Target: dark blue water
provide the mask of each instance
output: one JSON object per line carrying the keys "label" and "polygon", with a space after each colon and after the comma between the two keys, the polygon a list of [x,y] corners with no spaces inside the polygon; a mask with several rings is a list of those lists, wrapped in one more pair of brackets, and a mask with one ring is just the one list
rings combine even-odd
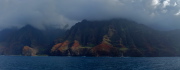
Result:
{"label": "dark blue water", "polygon": [[0,70],[180,70],[180,57],[131,57],[127,58],[115,57],[51,57],[39,56],[35,57],[21,56],[0,56]]}

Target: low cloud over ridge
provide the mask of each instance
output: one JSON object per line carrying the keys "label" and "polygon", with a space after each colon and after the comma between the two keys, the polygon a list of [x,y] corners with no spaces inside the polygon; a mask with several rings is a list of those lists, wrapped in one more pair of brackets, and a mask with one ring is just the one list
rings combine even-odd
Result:
{"label": "low cloud over ridge", "polygon": [[0,27],[1,29],[10,27],[14,26],[21,27],[27,24],[31,24],[39,28],[43,28],[44,26],[48,26],[57,27],[55,28],[63,27],[68,24],[70,26],[74,25],[77,22],[82,20],[83,19],[94,20],[98,20],[116,18],[125,18],[136,21],[136,22],[145,24],[158,29],[175,29],[180,28],[180,0],[0,0]]}

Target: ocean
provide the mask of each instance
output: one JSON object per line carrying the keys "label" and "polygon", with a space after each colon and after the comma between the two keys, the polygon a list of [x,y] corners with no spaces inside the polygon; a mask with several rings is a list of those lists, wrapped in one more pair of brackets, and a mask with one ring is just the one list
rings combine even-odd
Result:
{"label": "ocean", "polygon": [[52,56],[0,56],[0,70],[180,70],[180,57],[70,57]]}

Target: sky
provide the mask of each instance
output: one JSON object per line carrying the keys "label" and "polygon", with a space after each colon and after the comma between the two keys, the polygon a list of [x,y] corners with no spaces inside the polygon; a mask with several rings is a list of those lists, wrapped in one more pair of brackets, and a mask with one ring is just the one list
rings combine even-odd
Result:
{"label": "sky", "polygon": [[70,27],[69,28],[76,23],[79,22],[84,19],[91,20],[102,20],[114,18],[124,18],[132,20],[139,23],[144,24],[157,29],[162,29],[166,30],[173,29],[180,29],[180,0],[0,0],[0,30],[4,29],[5,28],[17,27],[21,27],[27,24],[30,24],[38,28],[42,29],[47,26],[58,28],[63,28],[63,27],[68,25]]}

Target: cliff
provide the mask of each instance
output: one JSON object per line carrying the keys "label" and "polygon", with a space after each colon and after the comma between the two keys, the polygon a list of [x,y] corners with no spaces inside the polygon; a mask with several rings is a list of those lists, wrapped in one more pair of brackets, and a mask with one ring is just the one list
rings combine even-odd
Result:
{"label": "cliff", "polygon": [[[64,37],[55,41],[60,43],[66,41],[66,40],[69,41],[69,50],[71,51],[70,49],[75,49],[77,50],[80,46],[83,47],[90,47],[88,52],[78,52],[81,53],[86,53],[87,56],[133,56],[131,57],[152,56],[154,57],[159,56],[177,56],[177,52],[179,52],[175,50],[180,47],[176,46],[178,47],[171,47],[175,41],[176,40],[168,40],[169,37],[169,39],[173,39],[172,37],[172,33],[169,34],[167,38],[167,35],[168,31],[159,31],[151,28],[142,24],[139,24],[133,21],[128,20],[124,19],[111,19],[113,20],[95,21],[90,21],[84,20],[75,24],[73,27],[66,32],[65,37]],[[72,46],[73,42],[75,46]],[[178,43],[177,41],[176,44]],[[78,40],[78,44],[77,42]]]}
{"label": "cliff", "polygon": [[178,30],[161,31],[153,29],[145,25],[136,23],[136,22],[124,19],[112,19],[110,20],[92,21],[84,20],[80,22],[76,23],[76,24],[66,31],[62,29],[58,29],[40,30],[30,25],[27,25],[19,29],[8,29],[0,31],[0,54],[5,55],[25,55],[27,56],[38,55],[63,56],[97,56],[95,57],[106,56],[119,57],[123,56],[128,57],[150,57],[171,56],[180,56],[180,30],[176,29]]}

